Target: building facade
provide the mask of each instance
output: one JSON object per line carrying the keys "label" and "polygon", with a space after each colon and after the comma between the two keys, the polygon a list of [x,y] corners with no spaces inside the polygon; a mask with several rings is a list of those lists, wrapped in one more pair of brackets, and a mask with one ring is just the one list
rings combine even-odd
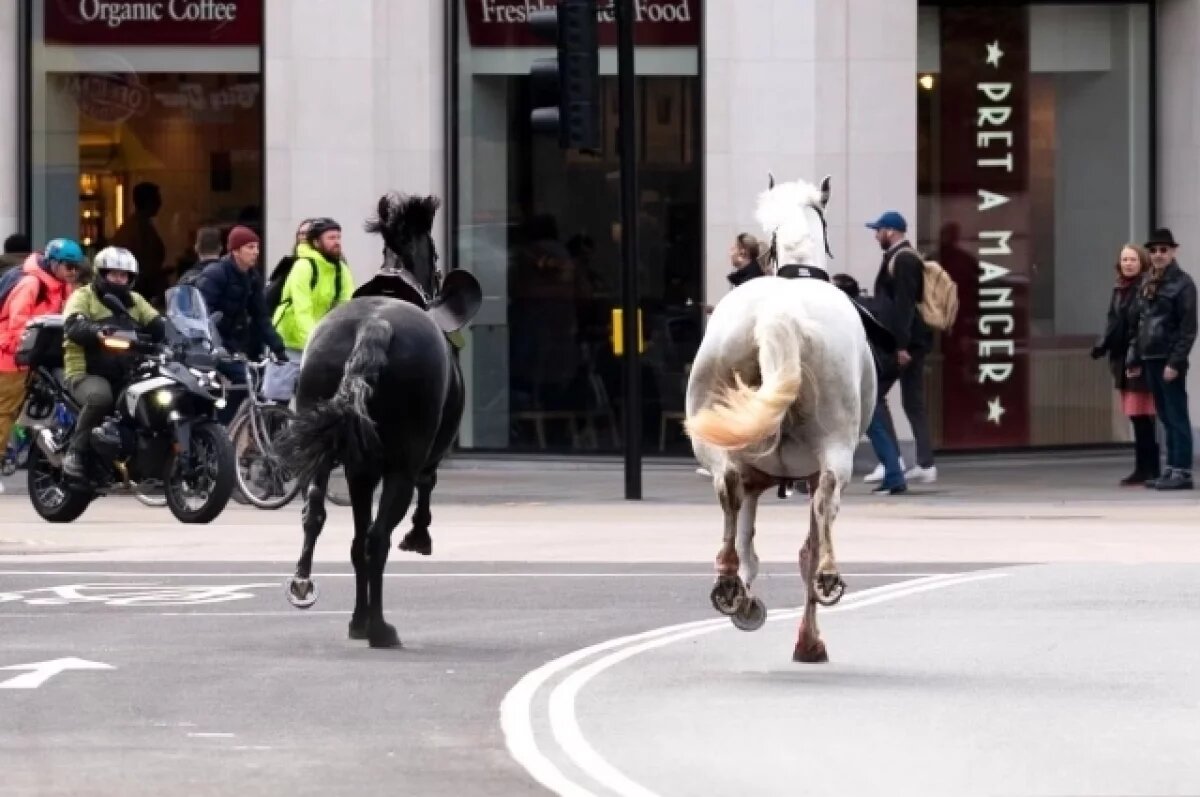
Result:
{"label": "building facade", "polygon": [[[1161,224],[1174,229],[1185,270],[1200,271],[1200,149],[1200,1],[1015,3],[908,0],[637,0],[639,259],[643,332],[642,425],[648,452],[687,453],[680,427],[687,370],[703,330],[704,310],[728,292],[729,248],[738,232],[758,234],[753,208],[770,172],[780,179],[833,177],[829,236],[836,268],[871,286],[881,255],[865,222],[892,208],[909,218],[911,241],[955,276],[962,301],[959,321],[931,355],[925,382],[935,445],[945,451],[1115,443],[1129,438],[1107,371],[1087,354],[1103,323],[1118,250]],[[380,194],[392,190],[443,197],[436,233],[444,261],[477,274],[486,297],[462,355],[470,399],[460,443],[476,450],[617,451],[621,445],[620,362],[611,349],[612,310],[620,304],[615,24],[600,11],[603,143],[597,154],[564,153],[529,131],[529,65],[552,52],[529,36],[524,18],[547,0],[22,0],[0,4],[0,64],[0,104],[11,121],[9,145],[0,148],[0,234],[25,229],[38,241],[75,234],[91,249],[117,240],[139,248],[145,266],[176,274],[188,263],[190,243],[199,224],[247,222],[263,230],[268,266],[286,253],[300,218],[330,214],[344,223],[347,258],[361,280],[381,263],[380,242],[361,229]],[[1200,418],[1200,385],[1192,379],[1193,418]],[[145,183],[157,185],[159,201],[147,205]]]}

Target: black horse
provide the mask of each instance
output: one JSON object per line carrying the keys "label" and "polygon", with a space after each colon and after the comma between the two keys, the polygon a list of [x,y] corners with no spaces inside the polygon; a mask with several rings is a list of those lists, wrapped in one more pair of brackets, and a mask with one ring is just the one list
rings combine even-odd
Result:
{"label": "black horse", "polygon": [[[279,447],[306,488],[303,514],[304,548],[286,591],[292,605],[306,609],[318,599],[311,573],[315,543],[326,521],[325,498],[331,469],[342,463],[350,491],[355,531],[350,553],[356,576],[356,601],[349,627],[350,639],[367,639],[372,647],[393,647],[401,644],[395,628],[383,620],[382,581],[393,531],[404,518],[415,494],[418,499],[412,527],[398,547],[428,556],[432,551],[430,501],[440,463],[456,437],[464,407],[464,388],[461,370],[446,334],[462,328],[480,307],[480,284],[467,272],[451,271],[442,281],[431,231],[439,201],[434,197],[406,197],[389,194],[379,200],[378,217],[367,223],[367,231],[381,233],[385,244],[385,267],[346,304],[329,313],[313,331],[306,348],[296,391],[297,417]],[[373,497],[381,481],[383,486],[378,513],[372,519]]]}

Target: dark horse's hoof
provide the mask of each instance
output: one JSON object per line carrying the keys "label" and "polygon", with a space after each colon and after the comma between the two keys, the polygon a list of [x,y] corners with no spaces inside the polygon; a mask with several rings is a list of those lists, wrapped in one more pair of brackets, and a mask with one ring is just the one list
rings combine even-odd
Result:
{"label": "dark horse's hoof", "polygon": [[352,617],[348,629],[348,635],[350,640],[364,640],[368,639],[368,623],[365,619],[361,620]]}
{"label": "dark horse's hoof", "polygon": [[808,640],[802,639],[795,644],[793,655],[793,662],[802,663],[824,663],[830,661],[827,652],[824,642],[819,639]]}
{"label": "dark horse's hoof", "polygon": [[432,541],[427,529],[417,529],[415,528],[407,533],[398,545],[398,549],[402,551],[409,551],[428,556],[432,554]]}
{"label": "dark horse's hoof", "polygon": [[393,648],[401,646],[401,641],[395,627],[385,622],[379,622],[368,627],[367,634],[368,643],[371,648]]}

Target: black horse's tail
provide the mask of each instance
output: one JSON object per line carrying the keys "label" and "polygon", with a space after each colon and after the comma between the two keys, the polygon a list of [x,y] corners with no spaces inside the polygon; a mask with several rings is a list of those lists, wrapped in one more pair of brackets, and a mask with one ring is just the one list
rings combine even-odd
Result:
{"label": "black horse's tail", "polygon": [[308,484],[318,470],[331,464],[333,460],[354,464],[379,459],[382,453],[382,445],[367,406],[385,364],[393,332],[390,324],[382,319],[368,318],[361,324],[337,391],[330,399],[321,402],[313,409],[297,416],[287,433],[277,442],[277,449],[302,484]]}

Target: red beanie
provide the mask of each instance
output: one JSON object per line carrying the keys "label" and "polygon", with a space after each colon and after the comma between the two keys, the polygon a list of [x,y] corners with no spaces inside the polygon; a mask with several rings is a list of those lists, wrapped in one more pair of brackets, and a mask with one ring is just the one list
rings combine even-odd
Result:
{"label": "red beanie", "polygon": [[232,252],[249,243],[261,243],[259,236],[252,230],[246,226],[238,225],[233,228],[230,232],[227,239],[227,250]]}

